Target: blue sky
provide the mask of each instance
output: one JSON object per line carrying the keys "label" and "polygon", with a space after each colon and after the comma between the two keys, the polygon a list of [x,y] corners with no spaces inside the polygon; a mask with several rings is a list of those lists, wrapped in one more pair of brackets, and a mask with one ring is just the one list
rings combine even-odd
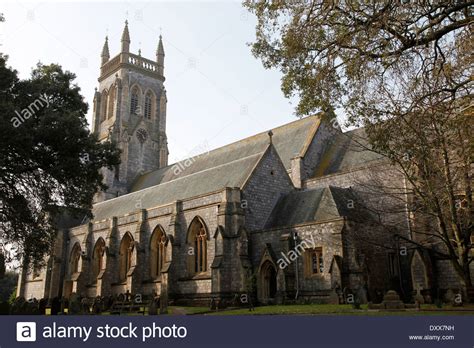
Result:
{"label": "blue sky", "polygon": [[253,57],[247,44],[255,38],[255,18],[236,1],[216,1],[212,2],[190,1],[113,2],[95,1],[75,2],[65,1],[27,2],[3,0],[0,11],[4,13],[7,22],[0,24],[0,51],[10,55],[9,64],[19,71],[20,77],[26,78],[38,61],[46,64],[58,63],[77,75],[77,81],[87,102],[92,106],[92,99],[98,76],[101,48],[108,33],[111,57],[118,53],[124,21],[128,18],[131,38],[131,51],[136,53],[140,47],[143,56],[153,60],[161,29],[166,54],[165,63],[166,86],[168,95],[167,130],[171,162],[191,155],[204,146],[215,148],[294,120],[294,105],[284,98],[280,89],[281,72],[265,70],[260,61]]}

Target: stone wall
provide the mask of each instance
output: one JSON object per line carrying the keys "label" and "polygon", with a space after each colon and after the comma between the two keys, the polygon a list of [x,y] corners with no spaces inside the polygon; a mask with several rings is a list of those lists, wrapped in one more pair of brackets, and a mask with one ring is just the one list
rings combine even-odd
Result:
{"label": "stone wall", "polygon": [[[162,287],[159,279],[152,279],[150,273],[151,262],[150,243],[153,232],[159,228],[167,234],[169,239],[167,261],[171,262],[170,277],[170,288],[171,298],[200,298],[207,302],[212,292],[212,265],[215,259],[216,242],[214,238],[219,225],[230,226],[232,221],[236,221],[234,215],[244,214],[241,210],[224,209],[223,213],[219,214],[220,206],[240,207],[240,194],[234,189],[226,190],[167,205],[137,212],[72,228],[69,232],[66,246],[65,275],[63,279],[69,281],[70,276],[68,270],[71,253],[75,245],[79,245],[84,253],[80,263],[80,275],[76,281],[73,290],[85,296],[93,297],[99,294],[104,296],[126,292],[149,294],[154,292],[160,293]],[[187,261],[189,249],[195,246],[188,242],[188,228],[196,217],[204,223],[207,233],[207,271],[196,275],[188,273]],[[132,259],[133,273],[125,283],[119,280],[120,243],[126,234],[131,235],[135,244]],[[225,236],[226,263],[222,270],[222,281],[228,284],[233,276],[229,273],[235,271],[240,262],[238,256],[238,234],[234,232],[233,236]],[[104,239],[107,250],[106,255],[106,268],[100,282],[92,277],[93,250],[100,239]],[[47,289],[44,283],[37,281],[37,289]],[[28,285],[24,290],[31,290],[33,285]],[[241,277],[239,270],[236,277]]]}
{"label": "stone wall", "polygon": [[249,232],[263,228],[273,209],[280,196],[289,192],[294,188],[290,178],[281,161],[274,147],[272,145],[267,151],[255,169],[252,175],[242,190],[242,201],[245,205],[246,219],[246,227]]}
{"label": "stone wall", "polygon": [[446,260],[440,260],[436,262],[436,267],[438,275],[438,288],[443,290],[452,289],[461,289],[461,284],[459,278],[453,266],[450,261]]}
{"label": "stone wall", "polygon": [[332,123],[324,117],[320,122],[319,126],[315,135],[308,147],[306,154],[303,159],[303,167],[304,179],[311,178],[317,165],[318,165],[321,160],[322,155],[326,152],[327,148],[331,145],[332,140],[339,132],[338,128],[334,127]]}
{"label": "stone wall", "polygon": [[[111,75],[101,80],[96,100],[95,112],[93,116],[94,132],[98,134],[100,141],[109,138],[115,140],[121,151],[121,165],[113,170],[103,169],[104,179],[109,188],[106,193],[101,193],[97,195],[96,201],[100,201],[128,193],[132,184],[137,177],[145,172],[155,170],[166,164],[168,152],[166,134],[166,101],[163,81],[138,71],[127,69],[119,69],[116,75]],[[103,91],[111,91],[113,88],[116,92],[113,117],[107,118],[101,123],[100,119],[101,102],[100,97]],[[130,113],[131,90],[136,87],[139,92],[138,108],[135,114]],[[144,116],[145,106],[145,97],[148,92],[152,92],[153,105],[152,114],[150,119]],[[137,131],[141,132],[142,137],[138,138]]]}
{"label": "stone wall", "polygon": [[[332,289],[332,283],[333,279],[330,272],[330,268],[335,256],[343,257],[343,253],[341,233],[345,221],[341,219],[320,223],[309,223],[286,228],[266,230],[255,232],[251,234],[252,256],[252,260],[254,271],[258,274],[263,255],[266,245],[270,245],[274,255],[274,262],[276,266],[283,270],[285,277],[285,289],[280,289],[288,299],[293,298],[296,292],[296,271],[298,268],[298,273],[299,293],[302,298],[325,301],[329,291]],[[309,276],[305,271],[304,250],[308,248],[317,248],[322,246],[324,268],[323,273]],[[294,251],[298,256],[297,261],[292,261],[289,257],[289,251]],[[297,234],[297,241],[292,240],[295,233]]]}
{"label": "stone wall", "polygon": [[45,280],[45,274],[41,274],[39,278],[32,280],[34,279],[27,280],[24,285],[24,288],[22,296],[26,298],[27,299],[34,299],[32,298],[40,299],[46,297],[47,297],[46,291]]}
{"label": "stone wall", "polygon": [[309,179],[304,182],[304,188],[308,189],[321,188],[332,186],[343,188],[352,188],[357,196],[364,209],[371,214],[373,218],[379,219],[381,224],[397,228],[399,233],[408,238],[410,237],[406,207],[407,197],[404,192],[405,188],[404,175],[392,166],[384,164],[380,164],[369,167],[362,168],[347,172],[340,173]]}

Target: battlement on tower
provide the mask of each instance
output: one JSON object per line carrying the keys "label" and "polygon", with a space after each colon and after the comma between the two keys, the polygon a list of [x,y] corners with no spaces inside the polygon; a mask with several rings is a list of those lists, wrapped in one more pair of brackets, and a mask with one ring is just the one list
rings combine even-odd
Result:
{"label": "battlement on tower", "polygon": [[117,72],[121,69],[132,69],[137,70],[143,74],[156,79],[160,80],[163,82],[166,80],[162,73],[160,66],[157,62],[143,57],[139,55],[131,53],[120,53],[113,58],[106,62],[101,68],[100,72],[100,76],[98,80],[100,82]]}

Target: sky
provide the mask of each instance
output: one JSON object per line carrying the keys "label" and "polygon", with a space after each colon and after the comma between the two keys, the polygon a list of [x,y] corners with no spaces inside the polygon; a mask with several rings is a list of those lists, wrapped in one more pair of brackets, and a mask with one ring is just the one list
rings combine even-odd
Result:
{"label": "sky", "polygon": [[[274,70],[265,70],[260,60],[253,56],[248,44],[254,40],[256,19],[238,1],[151,1],[145,2],[125,1],[121,2],[103,1],[28,1],[1,0],[0,13],[4,14],[6,21],[0,24],[0,51],[9,56],[9,64],[19,72],[20,78],[28,78],[33,67],[40,61],[45,64],[58,63],[65,69],[75,73],[77,82],[86,101],[91,107],[94,90],[98,85],[101,52],[105,37],[108,34],[111,58],[119,52],[121,35],[125,22],[128,18],[131,41],[131,52],[136,53],[141,49],[142,56],[154,60],[160,32],[162,34],[165,52],[165,84],[168,99],[167,112],[167,132],[171,163],[195,154],[197,149],[212,149],[295,120],[294,109],[296,103],[285,99],[280,89],[281,72]],[[91,109],[87,118],[91,124]]]}

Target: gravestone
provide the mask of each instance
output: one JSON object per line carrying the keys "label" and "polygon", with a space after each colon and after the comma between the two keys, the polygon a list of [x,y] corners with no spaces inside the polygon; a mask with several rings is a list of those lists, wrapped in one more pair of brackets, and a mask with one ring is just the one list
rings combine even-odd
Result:
{"label": "gravestone", "polygon": [[160,298],[157,296],[153,298],[150,303],[149,308],[148,314],[151,315],[156,315],[158,314],[158,310],[160,306]]}
{"label": "gravestone", "polygon": [[210,302],[210,310],[216,310],[217,308],[216,301],[214,297],[211,297]]}
{"label": "gravestone", "polygon": [[455,295],[452,289],[448,289],[446,293],[445,294],[444,299],[446,303],[452,304],[454,303]]}
{"label": "gravestone", "polygon": [[336,291],[336,289],[332,289],[332,290],[329,295],[329,299],[328,300],[329,304],[339,304],[339,301],[340,299],[339,295]]}
{"label": "gravestone", "polygon": [[421,293],[421,288],[418,286],[416,290],[415,289],[416,293],[414,297],[416,303],[423,304],[425,303],[425,300]]}
{"label": "gravestone", "polygon": [[405,306],[403,302],[401,301],[399,296],[397,292],[393,290],[389,290],[385,295],[382,304],[384,309],[389,310],[404,310]]}
{"label": "gravestone", "polygon": [[102,298],[99,296],[98,296],[94,298],[92,305],[92,312],[95,314],[100,314],[102,311],[103,310],[102,305],[103,305]]}
{"label": "gravestone", "polygon": [[70,296],[69,301],[69,308],[68,313],[73,315],[75,314],[79,314],[81,310],[81,300],[79,296],[75,293],[74,293]]}
{"label": "gravestone", "polygon": [[81,301],[81,314],[90,314],[90,307],[89,300],[86,298],[82,298]]}

